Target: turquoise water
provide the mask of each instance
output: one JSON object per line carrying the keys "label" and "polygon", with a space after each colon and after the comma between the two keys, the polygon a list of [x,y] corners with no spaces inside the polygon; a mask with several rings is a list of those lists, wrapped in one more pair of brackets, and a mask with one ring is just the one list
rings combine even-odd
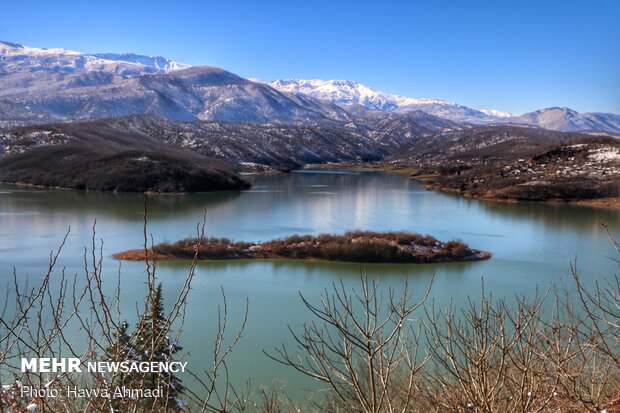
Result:
{"label": "turquoise water", "polygon": [[[237,384],[250,378],[254,388],[276,380],[282,382],[294,397],[301,397],[301,388],[313,385],[293,371],[268,359],[262,352],[291,341],[287,326],[297,330],[310,319],[299,298],[299,292],[316,302],[322,290],[343,279],[346,285],[355,286],[363,269],[374,277],[381,277],[382,285],[400,288],[406,276],[413,289],[421,294],[435,274],[431,298],[439,305],[463,303],[468,296],[479,297],[482,278],[486,289],[496,297],[512,297],[516,294],[532,295],[560,282],[570,283],[570,262],[576,260],[586,285],[618,274],[618,266],[611,258],[615,254],[600,224],[607,223],[615,236],[620,239],[620,211],[560,204],[508,204],[478,201],[427,190],[403,176],[366,172],[332,171],[303,171],[284,175],[252,177],[253,188],[249,191],[149,197],[149,231],[155,242],[177,240],[194,234],[205,210],[207,235],[249,241],[263,241],[295,234],[341,233],[348,230],[405,230],[429,234],[442,240],[461,239],[476,248],[493,252],[493,258],[482,262],[415,265],[361,265],[346,263],[267,261],[203,262],[198,265],[181,344],[191,352],[186,358],[194,370],[206,369],[210,362],[216,310],[221,301],[221,286],[228,300],[231,332],[241,322],[245,300],[249,299],[249,319],[243,337],[230,362],[230,371]],[[110,257],[115,252],[138,248],[143,244],[143,195],[36,189],[0,186],[0,288],[11,281],[14,267],[19,277],[40,278],[47,267],[50,251],[57,248],[67,230],[72,228],[58,264],[70,274],[82,274],[84,248],[91,243],[93,222],[97,219],[97,239],[103,239],[104,275],[111,289],[118,278],[119,262]],[[136,262],[120,262],[123,317],[135,323],[136,303],[142,305],[144,292],[144,265]],[[158,275],[164,285],[167,302],[173,300],[187,273],[188,262],[159,262]]]}

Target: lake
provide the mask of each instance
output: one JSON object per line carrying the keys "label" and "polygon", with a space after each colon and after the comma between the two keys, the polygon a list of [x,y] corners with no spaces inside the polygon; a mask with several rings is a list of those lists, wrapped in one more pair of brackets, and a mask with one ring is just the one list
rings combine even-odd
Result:
{"label": "lake", "polygon": [[[228,298],[231,333],[241,320],[246,297],[249,301],[249,319],[243,337],[230,362],[230,372],[238,384],[250,378],[254,388],[275,380],[282,382],[294,398],[301,398],[303,387],[313,385],[293,371],[268,359],[262,352],[291,341],[287,325],[298,331],[302,323],[311,320],[299,297],[299,291],[316,303],[322,290],[341,279],[352,286],[359,282],[360,271],[365,270],[372,277],[381,277],[381,285],[399,288],[406,277],[415,291],[423,292],[434,273],[435,279],[431,297],[437,305],[463,304],[468,296],[479,297],[483,278],[485,289],[496,297],[512,297],[516,294],[533,295],[550,287],[552,283],[571,282],[570,263],[575,260],[585,283],[589,285],[618,273],[618,265],[611,259],[615,253],[600,224],[607,223],[616,238],[620,238],[620,211],[562,204],[508,204],[465,199],[456,195],[430,191],[403,176],[371,172],[309,170],[273,176],[250,177],[253,187],[249,191],[150,197],[148,203],[149,231],[155,242],[173,241],[193,235],[206,209],[206,235],[248,241],[263,241],[295,234],[342,233],[348,230],[406,230],[434,236],[441,240],[461,239],[472,247],[493,252],[492,259],[480,262],[413,265],[365,265],[341,263],[281,261],[250,261],[200,262],[191,293],[182,345],[192,353],[185,358],[194,370],[209,366],[217,306],[221,303],[220,286]],[[141,194],[107,193],[23,188],[0,185],[0,289],[11,283],[13,267],[19,276],[34,280],[44,275],[51,249],[57,249],[67,229],[72,228],[58,264],[68,272],[82,274],[84,247],[90,246],[93,222],[97,220],[97,239],[103,239],[104,277],[112,288],[118,277],[119,262],[110,257],[113,253],[141,247],[143,240],[143,198]],[[143,303],[145,271],[143,263],[121,262],[123,317],[132,324],[136,322],[136,303]],[[164,285],[166,301],[172,302],[189,268],[187,262],[159,262],[157,274]]]}

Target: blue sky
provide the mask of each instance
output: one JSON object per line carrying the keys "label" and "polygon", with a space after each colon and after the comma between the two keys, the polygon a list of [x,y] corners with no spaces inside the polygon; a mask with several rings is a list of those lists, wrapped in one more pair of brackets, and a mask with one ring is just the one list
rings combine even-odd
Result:
{"label": "blue sky", "polygon": [[620,112],[620,0],[423,1],[268,1],[250,1],[244,2],[199,0],[153,1],[67,1],[7,0],[0,9],[0,39],[38,47],[59,47],[88,52],[131,52],[162,55],[188,64],[218,66],[244,76],[264,79],[297,78],[353,79],[383,91],[414,97],[436,97],[479,108],[491,108],[520,113],[551,106],[568,106],[581,111]]}

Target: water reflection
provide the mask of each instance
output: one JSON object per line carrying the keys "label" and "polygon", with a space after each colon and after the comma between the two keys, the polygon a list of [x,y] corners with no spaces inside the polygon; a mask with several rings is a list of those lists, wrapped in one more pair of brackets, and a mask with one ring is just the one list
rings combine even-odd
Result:
{"label": "water reflection", "polygon": [[[68,215],[90,213],[94,214],[101,218],[109,216],[119,220],[130,221],[136,220],[136,216],[143,215],[144,206],[142,194],[126,193],[113,193],[93,191],[65,190],[55,190],[34,188],[30,189],[12,185],[0,185],[2,193],[0,200],[1,214],[6,215],[19,215],[64,214]],[[202,193],[189,195],[149,195],[148,209],[150,214],[165,217],[170,217],[174,218],[174,214],[181,210],[185,213],[200,215],[206,206],[213,206],[230,201],[240,196],[240,191],[225,191],[214,193]]]}

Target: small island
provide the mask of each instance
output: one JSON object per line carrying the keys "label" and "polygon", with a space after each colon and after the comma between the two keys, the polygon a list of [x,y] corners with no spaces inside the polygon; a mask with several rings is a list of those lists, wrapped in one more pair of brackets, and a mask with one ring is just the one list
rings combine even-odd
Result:
{"label": "small island", "polygon": [[[261,243],[235,242],[225,238],[205,238],[201,240],[191,238],[171,243],[166,242],[155,246],[147,251],[148,257],[160,260],[176,260],[193,259],[196,254],[199,260],[273,259],[325,260],[364,263],[430,263],[485,260],[491,257],[490,253],[471,248],[461,241],[441,242],[431,236],[407,232],[385,232],[355,231],[343,235],[323,234],[317,236],[307,235],[297,235]],[[115,259],[130,260],[145,260],[145,249],[122,252],[114,255]]]}

